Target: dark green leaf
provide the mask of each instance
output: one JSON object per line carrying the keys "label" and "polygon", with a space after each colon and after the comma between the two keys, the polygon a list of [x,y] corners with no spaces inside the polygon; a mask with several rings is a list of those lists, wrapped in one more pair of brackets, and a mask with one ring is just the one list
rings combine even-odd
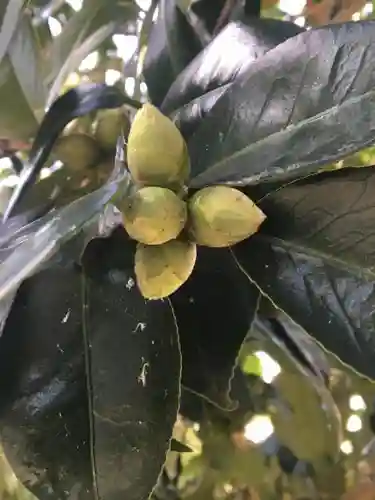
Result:
{"label": "dark green leaf", "polygon": [[[203,52],[204,56],[198,55],[177,79],[176,83],[172,87],[168,95],[177,90],[177,82],[180,82],[184,90],[181,94],[174,97],[185,104],[170,115],[181,131],[185,139],[188,140],[211,110],[218,100],[230,87],[233,83],[234,79],[259,57],[275,46],[284,41],[287,37],[296,35],[300,30],[295,24],[270,20],[260,20],[245,18],[241,21],[233,22],[226,27]],[[229,59],[225,56],[229,53],[220,47],[218,58],[215,53],[222,38],[226,39],[227,34],[237,30],[238,34],[233,33],[235,44],[237,35],[241,41],[238,51],[231,51]],[[165,100],[165,105],[171,108],[175,107],[172,100],[167,96]],[[211,79],[220,87],[210,91],[206,91],[212,87]],[[209,64],[213,57],[215,65]],[[190,101],[193,95],[200,96]],[[225,46],[233,40],[226,40]],[[196,60],[202,65],[197,66]],[[184,92],[188,95],[189,99],[185,96]],[[186,81],[189,76],[190,82]]]}
{"label": "dark green leaf", "polygon": [[93,450],[96,484],[99,497],[107,500],[124,498],[146,500],[157,481],[165,461],[178,411],[179,401],[181,364],[177,326],[169,301],[147,301],[142,297],[135,284],[134,271],[134,244],[128,239],[124,230],[119,228],[109,238],[92,240],[86,248],[83,258],[86,285],[85,324],[88,359],[90,406],[92,410],[92,427],[95,438]]}
{"label": "dark green leaf", "polygon": [[[2,439],[7,457],[20,479],[41,500],[68,499],[74,497],[80,500],[131,498],[147,499],[156,482],[164,463],[178,409],[180,378],[180,352],[174,315],[168,302],[146,302],[129,280],[133,279],[133,249],[123,230],[117,230],[109,238],[92,240],[84,252],[85,281],[85,296],[82,295],[82,269],[71,260],[66,252],[47,269],[36,274],[21,285],[5,325],[0,341],[1,379],[0,418]],[[84,325],[82,321],[82,298],[84,302]]]}
{"label": "dark green leaf", "polygon": [[239,21],[234,21],[227,25],[212,41],[178,76],[170,88],[161,107],[162,111],[168,114],[195,99],[239,78],[255,61],[267,52],[290,37],[297,35],[303,30],[292,23],[268,19],[245,18]]}
{"label": "dark green leaf", "polygon": [[299,251],[291,246],[286,246],[282,240],[259,234],[238,245],[234,249],[235,254],[243,268],[262,290],[277,306],[283,310],[309,334],[323,346],[361,374],[375,378],[374,358],[375,346],[375,280],[368,279],[360,271],[356,274],[351,270],[328,264],[322,259]]}
{"label": "dark green leaf", "polygon": [[210,111],[217,101],[230,86],[232,84],[226,84],[201,96],[175,111],[170,116],[181,132],[186,141],[188,140],[190,136],[194,133],[203,120],[207,113]]}
{"label": "dark green leaf", "polygon": [[1,437],[6,455],[18,477],[40,500],[68,499],[74,491],[79,500],[94,498],[92,488],[93,480],[90,457],[90,441],[84,366],[84,349],[82,333],[81,279],[80,272],[70,263],[42,271],[23,283],[18,292],[0,339],[0,357],[1,387],[0,409]]}
{"label": "dark green leaf", "polygon": [[[248,250],[252,244],[268,248],[262,256],[271,258],[269,264],[279,277],[278,284],[273,283],[276,278],[271,277],[269,285],[250,269],[248,259],[244,260],[246,269],[270,297],[330,350],[361,373],[374,378],[371,357],[373,338],[372,312],[374,301],[373,286],[375,282],[374,237],[375,210],[374,206],[375,170],[371,168],[357,168],[321,174],[271,192],[258,202],[269,218],[259,234],[250,240]],[[297,302],[292,297],[294,292],[283,292],[280,298],[278,289],[285,287],[301,287]],[[289,272],[290,283],[280,279],[280,275],[286,276]],[[244,256],[241,245],[235,254]],[[306,309],[311,311],[308,315]]]}
{"label": "dark green leaf", "polygon": [[367,273],[370,279],[375,279],[375,202],[374,198],[375,186],[375,168],[351,168],[320,174],[273,191],[260,200],[258,204],[267,216],[267,221],[261,229],[263,234],[279,240],[282,245],[301,252],[319,257],[329,264],[345,266],[346,269],[353,268],[353,272]]}
{"label": "dark green leaf", "polygon": [[356,151],[372,143],[375,137],[375,129],[373,104],[375,77],[371,70],[375,57],[375,22],[369,21],[329,26],[305,32],[290,39],[276,47],[259,60],[221,97],[188,143],[193,175],[191,186],[195,188],[208,184],[223,183],[242,185],[301,177],[317,171],[318,167]]}
{"label": "dark green leaf", "polygon": [[198,254],[197,263],[190,278],[171,298],[180,333],[183,362],[182,383],[190,390],[207,398],[215,404],[226,408],[233,404],[229,397],[229,383],[238,352],[254,317],[259,297],[258,290],[248,282],[247,278],[239,269],[228,250],[218,249],[213,250],[200,247]]}
{"label": "dark green leaf", "polygon": [[149,37],[148,46],[145,58],[143,71],[151,100],[156,105],[160,105],[164,98],[169,88],[177,76],[202,49],[202,45],[193,29],[188,22],[185,16],[177,5],[175,0],[160,0],[158,18],[154,25]]}
{"label": "dark green leaf", "polygon": [[245,4],[244,9],[246,15],[256,16],[258,17],[260,16],[261,8],[261,4],[262,4],[261,0],[245,0]]}
{"label": "dark green leaf", "polygon": [[99,109],[106,109],[119,107],[124,104],[127,100],[126,96],[119,90],[115,87],[111,87],[104,84],[88,84],[82,84],[67,92],[55,101],[45,116],[38,131],[30,152],[28,164],[20,178],[20,180],[14,192],[4,215],[4,221],[11,215],[16,206],[22,199],[29,188],[33,183],[43,166],[50,153],[54,143],[59,135],[67,124],[73,119]]}

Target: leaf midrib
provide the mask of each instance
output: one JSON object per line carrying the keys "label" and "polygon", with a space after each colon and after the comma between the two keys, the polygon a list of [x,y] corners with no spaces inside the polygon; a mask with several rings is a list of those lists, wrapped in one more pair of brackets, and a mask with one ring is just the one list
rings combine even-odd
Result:
{"label": "leaf midrib", "polygon": [[[375,96],[375,90],[372,89],[358,96],[347,99],[344,103],[337,104],[319,113],[296,124],[291,124],[284,128],[252,143],[245,147],[227,156],[208,167],[201,173],[194,177],[192,186],[202,178],[206,176],[209,170],[210,176],[221,167],[231,161],[246,155],[255,147],[267,142],[271,138],[278,135],[289,134],[291,130],[297,131],[302,128],[320,121],[333,112],[333,110],[340,110],[353,105],[372,96]],[[268,175],[268,171],[257,175],[259,179]],[[292,171],[292,166],[298,166],[298,162],[289,167]],[[199,136],[199,128],[196,135]]]}
{"label": "leaf midrib", "polygon": [[282,238],[258,233],[252,237],[255,238],[261,239],[273,246],[278,246],[294,253],[299,253],[304,255],[308,258],[311,257],[322,260],[329,265],[334,267],[338,267],[344,271],[353,273],[357,277],[361,279],[366,278],[373,280],[375,279],[375,268],[371,267],[364,267],[350,260],[345,260],[314,248],[308,247],[300,243],[298,243],[292,240],[288,241]]}

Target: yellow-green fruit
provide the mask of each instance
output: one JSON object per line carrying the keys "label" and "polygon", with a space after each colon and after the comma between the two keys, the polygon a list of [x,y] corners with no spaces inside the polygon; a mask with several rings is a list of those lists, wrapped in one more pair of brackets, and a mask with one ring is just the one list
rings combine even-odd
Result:
{"label": "yellow-green fruit", "polygon": [[94,132],[95,137],[101,147],[106,150],[113,150],[116,146],[118,137],[122,134],[126,137],[128,136],[130,128],[130,124],[128,119],[123,110],[120,108],[118,109],[112,109],[100,111],[98,112],[98,116]]}
{"label": "yellow-green fruit", "polygon": [[166,188],[154,187],[144,187],[136,192],[121,205],[120,209],[123,215],[123,220],[124,226],[131,238],[148,245],[157,245],[162,244],[177,237],[184,227],[187,219],[187,211],[186,204],[172,191]]}
{"label": "yellow-green fruit", "polygon": [[143,185],[164,186],[173,186],[184,183],[188,178],[190,169],[186,146],[183,138],[179,131],[172,121],[161,113],[157,108],[150,104],[145,104],[136,114],[129,133],[127,148],[127,157],[128,167],[135,181]]}
{"label": "yellow-green fruit", "polygon": [[168,296],[175,292],[189,277],[193,270],[196,260],[196,244],[189,242],[174,240],[158,246],[149,246],[138,243],[135,256],[135,273],[138,287],[144,297],[148,299],[160,299]]}
{"label": "yellow-green fruit", "polygon": [[65,164],[70,169],[76,171],[80,171],[95,165],[100,160],[100,150],[95,140],[91,136],[84,134],[73,134],[71,135],[62,136],[57,142],[53,150],[54,156]]}
{"label": "yellow-green fruit", "polygon": [[189,201],[189,217],[190,231],[195,241],[200,245],[212,247],[225,247],[233,245],[245,239],[256,232],[265,218],[264,213],[247,196],[237,189],[225,186],[211,186],[203,189],[197,192]]}

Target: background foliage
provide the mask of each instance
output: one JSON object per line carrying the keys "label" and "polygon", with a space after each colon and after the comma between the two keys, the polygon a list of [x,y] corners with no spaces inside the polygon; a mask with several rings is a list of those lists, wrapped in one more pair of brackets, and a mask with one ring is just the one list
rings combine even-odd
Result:
{"label": "background foliage", "polygon": [[[275,323],[265,320],[260,313],[251,335],[241,350],[239,368],[235,374],[233,388],[241,404],[226,420],[217,409],[207,402],[197,401],[195,394],[185,394],[181,415],[175,427],[175,437],[194,451],[186,453],[169,452],[165,471],[154,494],[160,499],[171,500],[181,498],[192,500],[230,499],[235,500],[281,499],[312,500],[320,499],[365,500],[375,498],[375,416],[374,409],[375,391],[372,383],[351,371],[326,351],[316,348],[313,364],[318,369],[313,378],[302,361],[293,362],[282,332],[291,328],[286,317],[278,317]],[[5,207],[17,177],[17,158],[22,158],[36,132],[45,108],[60,94],[81,82],[103,82],[124,88],[129,98],[145,102],[149,93],[141,72],[150,29],[158,14],[156,2],[121,0],[39,0],[31,1],[13,0],[10,9],[5,1],[0,6],[1,31],[0,40],[0,146],[2,150],[0,194],[0,210]],[[342,2],[339,10],[331,17],[332,2],[325,0],[318,3],[264,1],[262,15],[269,18],[290,20],[300,26],[314,26],[335,22],[373,18],[375,9],[371,2],[353,1]],[[1,498],[27,498],[31,496],[16,480],[6,461],[1,457]],[[323,169],[340,169],[347,166],[369,166],[374,164],[375,148],[368,148]],[[329,436],[323,431],[331,427],[336,407],[341,414],[340,460],[333,465],[334,447],[327,443]],[[51,158],[39,182],[39,190],[49,190],[48,178],[65,175],[59,168],[59,164]],[[161,88],[154,87],[154,101],[165,92],[160,81]],[[291,408],[289,419],[284,417],[279,405]],[[66,182],[66,199],[72,199],[72,185]],[[170,65],[168,69],[176,77],[181,68]],[[316,407],[325,408],[325,412],[313,413]],[[170,19],[170,26],[179,19]],[[184,49],[189,59],[189,47]]]}

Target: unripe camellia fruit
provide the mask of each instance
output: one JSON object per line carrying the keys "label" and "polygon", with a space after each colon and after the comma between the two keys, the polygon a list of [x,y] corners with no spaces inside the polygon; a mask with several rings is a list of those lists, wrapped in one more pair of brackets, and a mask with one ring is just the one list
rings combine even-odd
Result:
{"label": "unripe camellia fruit", "polygon": [[156,187],[143,187],[123,202],[119,208],[123,215],[123,220],[124,226],[130,237],[142,243],[149,245],[157,245],[162,244],[177,237],[184,227],[187,219],[187,208],[185,203],[172,191],[166,188]]}
{"label": "unripe camellia fruit", "polygon": [[156,246],[150,246],[138,244],[135,255],[135,273],[138,287],[144,297],[148,299],[161,299],[172,294],[188,279],[192,272],[196,261],[197,252],[195,243],[177,240],[173,240],[162,245]]}
{"label": "unripe camellia fruit", "polygon": [[106,150],[114,150],[116,146],[118,137],[123,133],[125,138],[128,136],[130,128],[130,123],[123,109],[119,108],[117,109],[111,109],[100,111],[98,112],[98,116],[96,124],[94,128],[94,135],[99,145]]}
{"label": "unripe camellia fruit", "polygon": [[53,150],[54,156],[64,163],[68,168],[74,171],[81,171],[93,166],[99,161],[101,153],[99,147],[96,142],[91,136],[84,134],[74,134],[70,135],[66,135],[59,138]]}
{"label": "unripe camellia fruit", "polygon": [[264,214],[245,194],[238,190],[227,186],[214,186],[205,188],[196,193],[189,201],[189,230],[194,240],[197,244],[211,247],[227,247],[235,244],[245,239],[255,233],[265,218]]}
{"label": "unripe camellia fruit", "polygon": [[161,113],[156,107],[147,103],[135,115],[129,134],[127,148],[127,159],[128,167],[135,182],[145,185],[174,187],[185,183],[189,175],[189,160],[184,139],[179,131],[172,121]]}

